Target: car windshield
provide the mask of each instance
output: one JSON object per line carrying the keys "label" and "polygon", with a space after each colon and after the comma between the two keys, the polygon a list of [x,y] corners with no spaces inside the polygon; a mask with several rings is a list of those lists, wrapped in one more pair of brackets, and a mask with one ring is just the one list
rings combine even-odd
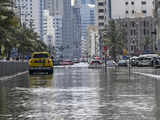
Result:
{"label": "car windshield", "polygon": [[48,54],[35,54],[34,53],[33,58],[48,58],[49,57]]}

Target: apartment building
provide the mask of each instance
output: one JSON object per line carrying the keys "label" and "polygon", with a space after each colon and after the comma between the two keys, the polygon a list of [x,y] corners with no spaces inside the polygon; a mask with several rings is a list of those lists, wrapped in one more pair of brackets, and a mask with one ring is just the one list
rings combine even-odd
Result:
{"label": "apartment building", "polygon": [[111,0],[111,6],[112,16],[111,14],[112,19],[127,18],[145,17],[152,16],[153,18],[153,0]]}
{"label": "apartment building", "polygon": [[15,6],[15,11],[17,15],[20,19],[22,25],[28,27],[28,28],[32,28],[35,32],[37,32],[40,37],[40,39],[43,39],[42,20],[43,9],[44,1],[42,0],[14,0]]}
{"label": "apartment building", "polygon": [[130,55],[139,55],[140,53],[149,52],[155,52],[157,48],[155,47],[157,46],[156,43],[155,24],[155,19],[152,17],[141,17],[139,18],[131,18],[117,19],[118,23],[120,24],[122,28],[125,33],[125,37],[126,41],[127,41],[125,46],[127,46],[127,50]]}
{"label": "apartment building", "polygon": [[157,51],[160,51],[160,0],[154,0],[154,15],[155,19],[156,23],[155,21],[156,27],[156,39]]}
{"label": "apartment building", "polygon": [[98,26],[99,30],[104,29],[105,25],[107,25],[111,15],[110,2],[111,4],[110,0],[96,0],[96,25]]}

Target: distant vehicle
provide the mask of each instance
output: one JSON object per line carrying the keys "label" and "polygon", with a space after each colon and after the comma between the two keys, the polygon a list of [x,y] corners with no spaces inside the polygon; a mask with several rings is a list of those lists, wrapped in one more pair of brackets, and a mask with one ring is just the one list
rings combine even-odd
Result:
{"label": "distant vehicle", "polygon": [[62,60],[53,59],[55,60],[53,60],[53,65],[56,66],[61,65]]}
{"label": "distant vehicle", "polygon": [[103,64],[101,60],[98,60],[92,59],[89,64],[89,68],[98,68],[103,67]]}
{"label": "distant vehicle", "polygon": [[32,58],[30,59],[28,65],[29,63],[29,73],[32,74],[35,72],[48,72],[48,74],[52,74],[53,72],[53,63],[51,58],[50,57],[49,53],[47,52],[35,52],[32,54]]}
{"label": "distant vehicle", "polygon": [[74,58],[73,61],[73,63],[79,63],[80,61],[78,58]]}
{"label": "distant vehicle", "polygon": [[118,66],[122,66],[127,67],[128,65],[128,61],[126,60],[119,60],[118,62]]}
{"label": "distant vehicle", "polygon": [[74,63],[73,64],[72,60],[64,60],[60,62],[60,65],[73,65]]}

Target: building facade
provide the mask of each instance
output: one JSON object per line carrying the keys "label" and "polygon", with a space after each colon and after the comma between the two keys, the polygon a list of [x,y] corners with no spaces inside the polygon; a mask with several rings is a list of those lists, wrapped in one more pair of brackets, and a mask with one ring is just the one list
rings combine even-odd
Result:
{"label": "building facade", "polygon": [[44,1],[42,0],[22,0],[24,1],[20,0],[14,0],[15,6],[15,10],[17,15],[20,19],[22,25],[28,27],[28,28],[32,28],[35,32],[37,32],[40,37],[40,39],[43,39],[43,28],[42,30],[43,23],[42,25],[43,21],[42,20],[43,18],[42,13],[43,15],[44,5]]}
{"label": "building facade", "polygon": [[160,51],[160,0],[154,0],[154,15],[155,19],[156,23],[155,21],[156,25],[156,39],[157,51]]}
{"label": "building facade", "polygon": [[111,17],[114,19],[125,18],[129,18],[142,17],[146,17],[153,16],[153,0],[117,0],[119,1],[115,0],[111,0],[111,9],[112,13]]}
{"label": "building facade", "polygon": [[53,20],[52,16],[49,15],[49,11],[48,10],[44,10],[43,13],[43,39],[44,43],[48,46],[50,53],[53,53],[53,50],[55,46],[55,30],[53,26]]}
{"label": "building facade", "polygon": [[87,4],[83,4],[85,5],[81,5],[80,11],[81,17],[81,55],[82,57],[86,57],[87,55],[87,32],[88,26],[93,25],[97,24],[96,23],[95,7],[95,5]]}
{"label": "building facade", "polygon": [[64,10],[63,0],[44,0],[44,9],[49,10],[51,16],[59,15],[63,16]]}
{"label": "building facade", "polygon": [[56,56],[57,59],[62,59],[63,57],[63,46],[62,31],[62,16],[60,15],[56,15],[54,16],[53,17],[53,26],[55,29],[55,42]]}
{"label": "building facade", "polygon": [[91,4],[95,4],[96,0],[75,0],[75,4],[78,5],[82,5]]}
{"label": "building facade", "polygon": [[97,31],[99,31],[97,26],[89,26],[88,29],[88,40],[87,38],[88,42],[87,40],[88,52],[88,57],[90,58],[98,56],[100,56],[100,47],[99,43],[100,45],[99,40],[99,32]]}
{"label": "building facade", "polygon": [[[60,48],[59,53],[61,50],[62,54],[62,58],[67,59],[72,59],[73,57],[73,35],[72,14],[71,0],[45,0],[44,7],[45,9],[49,10],[51,16],[62,16],[62,39],[63,43],[61,47]],[[59,49],[59,45],[58,44],[57,49]],[[58,30],[57,33],[58,35]],[[58,40],[60,40],[59,38]]]}
{"label": "building facade", "polygon": [[66,59],[72,59],[73,57],[73,26],[72,22],[73,24],[72,17],[72,13],[71,0],[63,0],[63,14],[64,12],[63,17],[63,29],[62,34],[63,34],[62,36],[64,48],[63,53],[63,57]]}
{"label": "building facade", "polygon": [[156,50],[156,43],[155,26],[155,19],[152,17],[144,17],[146,18],[140,17],[142,18],[128,18],[116,20],[121,24],[121,26],[125,32],[125,37],[126,41],[127,41],[125,46],[127,46],[127,50],[129,55],[138,55],[142,53],[149,52],[155,52]]}
{"label": "building facade", "polygon": [[73,6],[73,54],[74,58],[80,58],[81,57],[81,53],[80,49],[81,45],[80,47],[81,39],[81,22],[80,7],[78,6]]}
{"label": "building facade", "polygon": [[99,30],[100,30],[104,29],[105,25],[107,25],[111,15],[110,2],[110,0],[96,0],[96,25],[98,26]]}

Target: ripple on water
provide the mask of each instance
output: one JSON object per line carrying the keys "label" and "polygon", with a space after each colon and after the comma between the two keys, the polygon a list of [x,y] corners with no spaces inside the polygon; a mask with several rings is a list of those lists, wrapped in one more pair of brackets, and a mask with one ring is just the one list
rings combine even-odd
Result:
{"label": "ripple on water", "polygon": [[16,120],[24,120],[22,119],[31,120],[128,120],[154,120],[152,112],[154,108],[153,103],[153,97],[145,95],[110,95],[100,96],[104,90],[99,88],[84,88],[78,87],[80,88],[63,89],[41,88],[31,88],[33,89],[20,88],[12,89],[9,95],[11,99],[10,102],[10,112],[12,116],[7,116],[10,118],[16,118]]}

